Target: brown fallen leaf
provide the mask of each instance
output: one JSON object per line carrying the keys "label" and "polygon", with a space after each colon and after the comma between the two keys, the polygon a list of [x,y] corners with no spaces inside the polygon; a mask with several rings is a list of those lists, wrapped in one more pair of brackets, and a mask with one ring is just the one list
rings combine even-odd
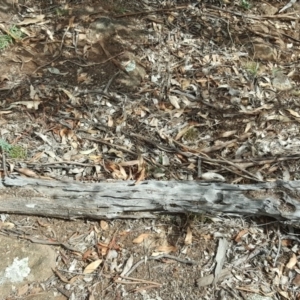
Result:
{"label": "brown fallen leaf", "polygon": [[28,292],[29,286],[30,285],[26,284],[24,285],[18,289],[18,295],[19,297],[24,295]]}
{"label": "brown fallen leaf", "polygon": [[292,256],[287,264],[286,263],[286,268],[290,269],[294,268],[295,264],[296,266],[297,260],[297,255],[296,257],[295,253],[293,253]]}
{"label": "brown fallen leaf", "polygon": [[15,224],[10,222],[0,222],[0,229],[6,229],[10,230],[8,229],[13,229],[15,226]]}
{"label": "brown fallen leaf", "polygon": [[107,222],[103,220],[102,221],[101,219],[100,224],[101,229],[105,231],[106,230],[110,227],[109,226]]}
{"label": "brown fallen leaf", "polygon": [[248,229],[244,229],[240,231],[236,236],[234,240],[236,241],[234,242],[238,242],[236,243],[240,242],[242,237],[248,233]]}
{"label": "brown fallen leaf", "polygon": [[98,259],[98,256],[95,250],[89,249],[83,253],[82,258],[83,261],[95,259]]}
{"label": "brown fallen leaf", "polygon": [[20,168],[16,170],[21,174],[28,176],[28,177],[39,178],[39,176],[33,171],[29,169],[25,168]]}
{"label": "brown fallen leaf", "polygon": [[58,278],[59,277],[60,280],[65,283],[70,283],[69,280],[56,269],[52,269],[52,270],[55,274]]}
{"label": "brown fallen leaf", "polygon": [[192,231],[189,226],[188,228],[187,226],[187,231],[186,236],[184,241],[185,245],[191,245],[192,243]]}
{"label": "brown fallen leaf", "polygon": [[145,233],[141,234],[136,238],[133,240],[134,245],[135,244],[139,244],[143,242],[150,234],[148,233]]}
{"label": "brown fallen leaf", "polygon": [[99,259],[95,260],[95,261],[91,263],[87,266],[86,267],[83,272],[83,274],[89,274],[95,271],[99,266],[102,262],[102,259]]}
{"label": "brown fallen leaf", "polygon": [[162,253],[167,253],[165,254],[172,252],[176,252],[177,250],[178,249],[174,246],[168,245],[162,245],[164,246],[160,246],[155,249],[157,251],[151,255],[154,256],[156,256],[161,254]]}
{"label": "brown fallen leaf", "polygon": [[42,227],[49,227],[52,225],[50,224],[44,223],[39,219],[38,218],[37,223]]}

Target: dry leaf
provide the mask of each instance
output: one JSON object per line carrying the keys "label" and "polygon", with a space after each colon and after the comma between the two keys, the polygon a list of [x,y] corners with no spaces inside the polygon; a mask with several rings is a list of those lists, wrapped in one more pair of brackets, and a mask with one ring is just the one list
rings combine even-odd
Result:
{"label": "dry leaf", "polygon": [[237,235],[234,240],[236,241],[234,242],[240,242],[242,237],[248,233],[248,229],[243,229],[245,230],[241,230]]}
{"label": "dry leaf", "polygon": [[109,245],[105,243],[98,242],[97,246],[98,250],[99,253],[103,256],[105,256],[107,254],[109,247]]}
{"label": "dry leaf", "polygon": [[178,97],[177,96],[173,96],[171,95],[170,94],[169,99],[171,103],[176,109],[180,109],[179,103],[180,101]]}
{"label": "dry leaf", "polygon": [[18,289],[18,296],[22,296],[27,293],[28,289],[29,289],[29,285],[27,284],[24,285]]}
{"label": "dry leaf", "polygon": [[93,272],[98,268],[102,261],[102,259],[98,259],[91,263],[84,269],[83,274],[89,274]]}
{"label": "dry leaf", "polygon": [[44,152],[37,152],[29,161],[29,163],[33,163],[33,162],[37,161],[43,156]]}
{"label": "dry leaf", "polygon": [[128,236],[126,235],[130,234],[131,231],[128,229],[129,230],[121,231],[119,234],[119,236]]}
{"label": "dry leaf", "polygon": [[131,268],[133,264],[133,255],[131,255],[127,261],[121,274],[120,275],[120,276],[124,276],[128,273]]}
{"label": "dry leaf", "polygon": [[[167,245],[162,245],[164,246],[160,246],[156,248],[156,251],[162,253],[166,253],[166,254],[168,253],[177,251],[177,248],[175,246]],[[152,255],[153,257],[153,254]]]}
{"label": "dry leaf", "polygon": [[231,131],[227,131],[221,134],[219,137],[229,137],[235,134],[236,134],[237,130],[233,130]]}
{"label": "dry leaf", "polygon": [[176,142],[177,141],[188,131],[193,128],[195,127],[193,126],[187,126],[184,128],[179,132],[178,133],[175,138]]}
{"label": "dry leaf", "polygon": [[229,245],[228,241],[224,238],[221,238],[219,241],[216,257],[215,258],[216,262],[216,266],[214,272],[214,283],[217,283],[219,279],[223,266],[225,262],[227,249],[228,249]]}
{"label": "dry leaf", "polygon": [[266,120],[275,120],[283,122],[291,122],[291,119],[286,116],[278,115],[268,115],[270,116],[266,116]]}
{"label": "dry leaf", "polygon": [[94,148],[82,151],[80,151],[80,154],[86,155],[90,154],[98,149],[96,148],[98,147],[94,147]]}
{"label": "dry leaf", "polygon": [[182,79],[181,83],[181,87],[183,90],[187,89],[190,85],[191,84],[189,79]]}
{"label": "dry leaf", "polygon": [[62,282],[66,283],[70,283],[69,280],[56,269],[52,269],[52,270],[59,278]]}
{"label": "dry leaf", "polygon": [[49,227],[52,225],[50,224],[44,223],[39,219],[38,218],[37,223],[42,227]]}
{"label": "dry leaf", "polygon": [[123,167],[137,165],[139,164],[139,160],[134,160],[130,161],[127,161],[119,163],[119,165]]}
{"label": "dry leaf", "polygon": [[80,73],[77,77],[77,82],[79,83],[86,82],[88,77],[88,73]]}
{"label": "dry leaf", "polygon": [[291,115],[295,117],[300,118],[300,117],[299,113],[291,109],[286,109]]}
{"label": "dry leaf", "polygon": [[107,222],[103,220],[102,221],[101,219],[100,224],[101,229],[105,231],[106,230],[110,227],[109,226]]}
{"label": "dry leaf", "polygon": [[189,245],[192,244],[192,231],[189,226],[188,228],[187,226],[187,233],[184,241],[185,245]]}
{"label": "dry leaf", "polygon": [[61,90],[67,95],[70,100],[72,105],[78,104],[78,102],[76,98],[72,93],[67,90],[63,88],[60,88],[60,90]]}
{"label": "dry leaf", "polygon": [[299,287],[300,285],[300,274],[296,274],[296,275],[292,282],[294,285]]}
{"label": "dry leaf", "polygon": [[282,239],[281,241],[281,245],[284,247],[288,247],[292,245],[292,240],[288,239]]}
{"label": "dry leaf", "polygon": [[207,173],[203,173],[201,177],[203,178],[201,179],[212,181],[220,181],[224,182],[225,180],[225,179],[222,175],[212,172],[205,172]]}
{"label": "dry leaf", "polygon": [[15,225],[13,223],[9,222],[0,222],[0,229],[11,229],[15,227]]}
{"label": "dry leaf", "polygon": [[295,253],[293,253],[292,256],[289,261],[286,265],[286,268],[291,269],[293,269],[297,262],[297,255],[296,257]]}
{"label": "dry leaf", "polygon": [[26,18],[22,21],[16,24],[19,26],[22,25],[26,25],[38,23],[42,21],[43,21],[43,20],[45,17],[45,15],[38,15],[34,18]]}
{"label": "dry leaf", "polygon": [[28,109],[32,109],[32,108],[36,110],[37,110],[39,105],[42,102],[37,100],[33,100],[31,101],[30,100],[26,101],[15,102],[9,107],[13,107],[19,105],[25,105]]}
{"label": "dry leaf", "polygon": [[206,242],[212,240],[212,235],[208,234],[201,234],[201,238],[202,236]]}
{"label": "dry leaf", "polygon": [[112,117],[110,116],[108,116],[108,121],[107,126],[109,127],[113,127],[114,125],[114,121]]}
{"label": "dry leaf", "polygon": [[286,299],[290,300],[292,298],[289,297],[289,293],[285,291],[278,291],[280,295]]}
{"label": "dry leaf", "polygon": [[139,244],[143,242],[150,234],[148,233],[145,233],[141,234],[136,238],[133,240],[134,245],[135,244]]}
{"label": "dry leaf", "polygon": [[146,171],[144,167],[140,172],[137,179],[134,184],[137,185],[137,184],[145,179],[145,175]]}
{"label": "dry leaf", "polygon": [[18,172],[29,177],[38,178],[40,177],[33,171],[29,169],[25,168],[21,168],[16,170],[18,171]]}

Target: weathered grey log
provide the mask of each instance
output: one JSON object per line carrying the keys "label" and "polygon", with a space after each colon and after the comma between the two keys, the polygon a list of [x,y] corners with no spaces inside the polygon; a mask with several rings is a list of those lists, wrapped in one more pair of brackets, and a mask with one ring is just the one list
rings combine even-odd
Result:
{"label": "weathered grey log", "polygon": [[199,213],[203,212],[216,213],[230,213],[246,215],[261,215],[274,217],[278,220],[300,220],[300,181],[263,183],[248,185],[233,185],[229,184],[195,181],[146,181],[134,186],[133,182],[124,181],[89,183],[68,182],[20,177],[11,178],[5,177],[0,185],[0,212],[62,218],[68,219],[81,218],[101,219],[108,218],[143,218],[154,217],[161,213]]}

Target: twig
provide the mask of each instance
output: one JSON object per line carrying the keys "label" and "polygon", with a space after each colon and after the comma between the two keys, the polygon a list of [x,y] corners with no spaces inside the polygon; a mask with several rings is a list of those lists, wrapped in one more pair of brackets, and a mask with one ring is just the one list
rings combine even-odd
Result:
{"label": "twig", "polygon": [[7,176],[6,161],[5,157],[5,153],[4,148],[0,146],[0,147],[2,151],[2,165],[4,176],[5,177]]}
{"label": "twig", "polygon": [[31,73],[34,74],[39,70],[51,64],[55,61],[60,57],[61,57],[61,53],[62,55],[61,51],[54,59],[49,62],[38,67]]}
{"label": "twig", "polygon": [[257,181],[261,181],[261,180],[251,173],[234,163],[229,161],[222,157],[220,157],[221,159],[222,160],[228,164],[236,168],[249,176],[251,176],[249,177]]}
{"label": "twig", "polygon": [[75,62],[71,60],[65,60],[61,63],[68,62],[72,63],[81,67],[89,67],[91,66],[104,64],[113,59],[123,54],[124,52],[123,50],[122,52],[107,59],[103,61],[98,63],[94,63],[82,64]]}
{"label": "twig", "polygon": [[280,253],[282,240],[281,237],[281,235],[279,225],[278,226],[277,230],[278,242],[278,247],[276,255],[273,262],[273,267],[276,267],[276,263],[278,259]]}
{"label": "twig", "polygon": [[[171,255],[165,254],[161,254],[163,255],[147,257],[147,260],[159,260],[163,258],[167,258],[169,259],[178,261],[178,262],[190,265],[195,265],[199,263],[195,261],[182,259]],[[145,262],[145,257],[134,264],[130,270],[126,273],[126,275],[130,275],[138,266],[144,262]]]}
{"label": "twig", "polygon": [[[162,286],[160,285],[162,284],[142,279],[134,278],[135,277],[121,276],[120,274],[119,278],[121,278],[129,280],[136,281],[134,282],[135,284],[138,283],[146,283],[150,284]],[[117,279],[116,281],[115,279],[115,282],[123,284],[123,283],[127,283],[129,282],[124,282]],[[132,283],[128,283],[131,284],[132,284]]]}
{"label": "twig", "polygon": [[179,6],[172,8],[165,9],[161,9],[145,11],[136,12],[130,13],[114,16],[114,18],[119,18],[130,17],[140,15],[150,14],[157,13],[169,12],[171,11],[184,9],[188,7],[187,5],[183,6]]}
{"label": "twig", "polygon": [[270,19],[282,19],[293,20],[297,20],[300,18],[289,16],[298,12],[286,13],[288,14],[274,15],[269,15],[259,16],[247,14],[244,14],[230,10],[224,9],[223,8],[211,5],[208,5],[207,7],[214,10],[226,12],[240,17],[245,18],[257,20]]}
{"label": "twig", "polygon": [[[117,71],[110,79],[105,87],[103,91],[105,93],[107,93],[111,84],[114,80],[120,73],[120,71]],[[103,97],[103,94],[100,98],[99,96],[99,101],[101,101]]]}
{"label": "twig", "polygon": [[[50,245],[61,246],[68,250],[79,253],[81,253],[82,252],[70,246],[66,243],[63,243],[58,241],[44,240],[28,236],[27,236],[23,234],[14,233],[13,231],[9,230],[5,229],[7,230],[0,230],[4,235],[9,236],[15,236],[21,239],[23,239],[31,241],[33,243],[35,243],[45,245]],[[12,234],[12,235],[10,234],[11,232]]]}
{"label": "twig", "polygon": [[123,65],[120,63],[110,55],[110,54],[106,49],[104,46],[103,42],[100,39],[99,44],[105,54],[109,59],[110,57],[115,66],[125,73],[126,74],[130,76],[130,75]]}
{"label": "twig", "polygon": [[154,288],[160,287],[163,285],[159,284],[154,284],[146,287],[144,287],[146,286],[138,288],[137,288],[132,291],[132,292],[136,293],[143,290]]}

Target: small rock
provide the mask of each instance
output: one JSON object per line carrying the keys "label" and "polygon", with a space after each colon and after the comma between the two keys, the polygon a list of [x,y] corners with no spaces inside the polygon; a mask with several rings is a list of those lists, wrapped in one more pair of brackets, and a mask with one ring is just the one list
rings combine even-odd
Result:
{"label": "small rock", "polygon": [[52,270],[56,265],[56,254],[54,250],[48,246],[36,244],[26,241],[22,241],[2,236],[0,236],[0,283],[1,295],[4,299],[9,296],[10,293],[27,283],[32,282],[41,282],[46,280],[53,274]]}
{"label": "small rock", "polygon": [[289,77],[281,72],[278,72],[275,77],[272,81],[273,87],[277,89],[276,90],[280,91],[284,91],[289,90],[292,88],[292,85],[289,79]]}

